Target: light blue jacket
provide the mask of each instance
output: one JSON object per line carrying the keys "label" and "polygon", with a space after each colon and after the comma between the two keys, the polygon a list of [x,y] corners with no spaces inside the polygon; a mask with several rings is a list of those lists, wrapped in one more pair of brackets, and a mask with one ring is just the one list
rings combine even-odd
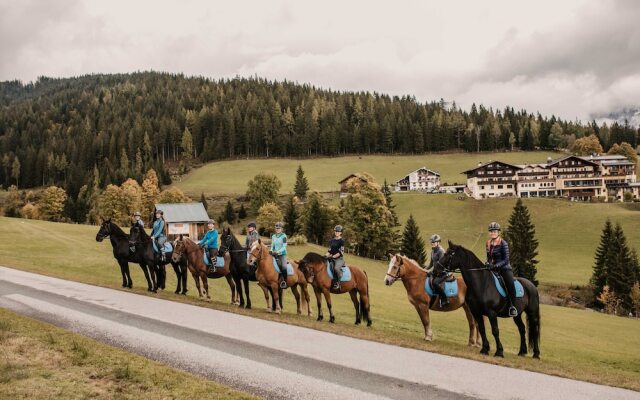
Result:
{"label": "light blue jacket", "polygon": [[151,235],[155,238],[162,237],[164,237],[164,227],[165,225],[164,220],[160,219],[156,219],[153,224],[152,229]]}
{"label": "light blue jacket", "polygon": [[285,233],[278,233],[271,236],[271,251],[276,253],[278,255],[287,255],[287,237]]}
{"label": "light blue jacket", "polygon": [[212,230],[207,231],[202,239],[200,240],[199,245],[202,247],[209,249],[217,249],[218,247],[218,233],[216,229],[212,229]]}

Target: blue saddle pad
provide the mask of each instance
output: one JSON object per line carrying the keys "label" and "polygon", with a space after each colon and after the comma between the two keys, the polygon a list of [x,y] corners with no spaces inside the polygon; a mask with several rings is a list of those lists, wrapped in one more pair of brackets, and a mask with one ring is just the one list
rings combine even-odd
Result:
{"label": "blue saddle pad", "polygon": [[[349,267],[345,266],[343,266],[342,268],[341,266],[342,276],[340,280],[342,282],[347,282],[351,280],[351,272]],[[328,262],[327,265],[327,273],[330,279],[332,280],[334,279],[333,272],[332,268],[330,266]]]}
{"label": "blue saddle pad", "polygon": [[[203,253],[203,257],[205,265],[209,266],[211,265],[210,258],[207,251],[204,251]],[[224,258],[219,256],[217,257],[216,258],[216,266],[219,267],[223,267],[224,265]]]}
{"label": "blue saddle pad", "polygon": [[[494,281],[495,281],[495,285],[499,293],[502,297],[506,297],[507,296],[505,291],[499,279],[498,278],[497,274],[493,273]],[[524,296],[524,290],[522,284],[516,279],[515,278],[514,282],[516,297],[520,298]]]}
{"label": "blue saddle pad", "polygon": [[[288,262],[287,263],[287,275],[289,276],[293,276],[294,274],[292,265]],[[273,263],[275,271],[278,273],[280,273],[280,269],[277,262],[275,256],[273,259]]]}
{"label": "blue saddle pad", "polygon": [[[171,242],[168,241],[164,243],[163,247],[163,251],[166,253],[172,252],[173,251],[173,247],[171,243]],[[159,252],[156,241],[155,240],[151,243],[153,243],[153,249],[155,253],[159,253]]]}
{"label": "blue saddle pad", "polygon": [[[449,297],[456,297],[458,294],[458,286],[457,281],[445,282],[444,288],[445,294]],[[431,284],[431,277],[427,277],[425,284],[425,290],[430,297],[437,295],[433,291]]]}

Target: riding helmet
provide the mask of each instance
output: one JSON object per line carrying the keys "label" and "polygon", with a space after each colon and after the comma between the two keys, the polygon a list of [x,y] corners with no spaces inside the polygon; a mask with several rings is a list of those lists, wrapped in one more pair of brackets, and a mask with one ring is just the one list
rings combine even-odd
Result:
{"label": "riding helmet", "polygon": [[137,216],[141,216],[141,212],[139,211],[137,211],[132,215]]}
{"label": "riding helmet", "polygon": [[207,224],[211,224],[215,225],[215,221],[211,219],[207,222]]}
{"label": "riding helmet", "polygon": [[488,230],[491,231],[500,231],[501,229],[500,225],[496,222],[491,222],[488,227]]}
{"label": "riding helmet", "polygon": [[441,237],[437,234],[433,234],[430,238],[431,243],[441,242]]}
{"label": "riding helmet", "polygon": [[283,228],[284,224],[282,222],[278,222],[275,224],[275,228]]}
{"label": "riding helmet", "polygon": [[251,222],[249,223],[248,223],[247,227],[250,227],[257,228],[257,226],[255,222]]}
{"label": "riding helmet", "polygon": [[164,215],[163,211],[161,210],[156,210],[156,214],[157,214],[160,213],[158,214]]}
{"label": "riding helmet", "polygon": [[335,232],[341,232],[343,231],[343,227],[340,225],[336,225],[334,229]]}

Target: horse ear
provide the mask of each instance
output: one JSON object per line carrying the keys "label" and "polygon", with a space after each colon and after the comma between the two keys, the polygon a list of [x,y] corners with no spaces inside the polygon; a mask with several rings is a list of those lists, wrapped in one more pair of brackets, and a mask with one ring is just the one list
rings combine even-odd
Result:
{"label": "horse ear", "polygon": [[259,245],[260,244],[262,244],[262,242],[260,238],[258,240]]}
{"label": "horse ear", "polygon": [[401,257],[398,257],[400,261],[399,264],[399,265],[403,265],[404,261],[405,260]]}
{"label": "horse ear", "polygon": [[394,255],[395,254],[389,253],[389,258],[390,260],[393,259]]}
{"label": "horse ear", "polygon": [[179,240],[183,240],[183,234],[180,234],[179,236]]}
{"label": "horse ear", "polygon": [[448,240],[448,244],[449,248],[454,248],[458,246],[455,244],[450,240]]}

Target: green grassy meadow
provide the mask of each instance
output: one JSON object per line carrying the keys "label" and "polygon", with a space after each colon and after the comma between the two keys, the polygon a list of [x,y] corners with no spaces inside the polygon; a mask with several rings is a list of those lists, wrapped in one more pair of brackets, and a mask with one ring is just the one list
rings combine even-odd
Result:
{"label": "green grassy meadow", "polygon": [[143,398],[151,400],[184,398],[241,400],[258,398],[194,375],[176,370],[161,364],[45,323],[21,316],[0,308],[0,399],[136,399]]}
{"label": "green grassy meadow", "polygon": [[466,176],[460,173],[475,166],[479,162],[484,162],[494,159],[515,163],[530,162],[544,162],[548,157],[557,158],[562,153],[552,152],[506,152],[502,153],[454,153],[446,154],[386,156],[382,155],[366,156],[351,156],[330,158],[233,160],[208,163],[184,176],[174,184],[195,199],[203,192],[208,195],[245,194],[248,181],[260,172],[276,174],[282,182],[281,193],[293,192],[297,166],[301,165],[309,182],[311,190],[326,192],[339,190],[339,181],[353,172],[367,172],[373,175],[377,182],[382,183],[385,178],[392,183],[404,177],[410,172],[424,166],[440,173],[442,182],[455,183],[466,183]]}
{"label": "green grassy meadow", "polygon": [[[293,296],[288,292],[285,297],[285,313],[281,315],[267,314],[262,293],[255,283],[250,283],[254,310],[239,309],[229,305],[229,291],[226,281],[218,280],[211,284],[213,301],[207,303],[196,298],[193,280],[189,277],[187,296],[174,295],[175,276],[169,267],[167,291],[152,296],[199,305],[266,319],[372,340],[535,371],[594,382],[640,390],[640,320],[615,317],[590,311],[542,305],[542,360],[517,357],[518,338],[514,323],[506,320],[501,321],[501,337],[505,346],[506,356],[503,360],[479,356],[477,348],[466,347],[468,332],[463,311],[431,314],[435,341],[430,343],[423,342],[423,330],[416,312],[408,302],[403,286],[397,283],[390,287],[383,286],[383,278],[387,267],[385,263],[351,256],[346,261],[365,268],[370,278],[371,310],[374,323],[371,328],[353,326],[354,314],[350,298],[343,296],[334,296],[337,323],[318,322],[313,318],[295,315]],[[118,289],[121,283],[119,268],[113,258],[109,242],[97,243],[94,238],[99,228],[95,226],[62,224],[20,219],[0,218],[0,264],[52,276]],[[135,293],[146,295],[146,283],[139,267],[131,265]],[[289,247],[293,258],[300,258],[308,251],[322,251],[322,247],[311,245]]]}

